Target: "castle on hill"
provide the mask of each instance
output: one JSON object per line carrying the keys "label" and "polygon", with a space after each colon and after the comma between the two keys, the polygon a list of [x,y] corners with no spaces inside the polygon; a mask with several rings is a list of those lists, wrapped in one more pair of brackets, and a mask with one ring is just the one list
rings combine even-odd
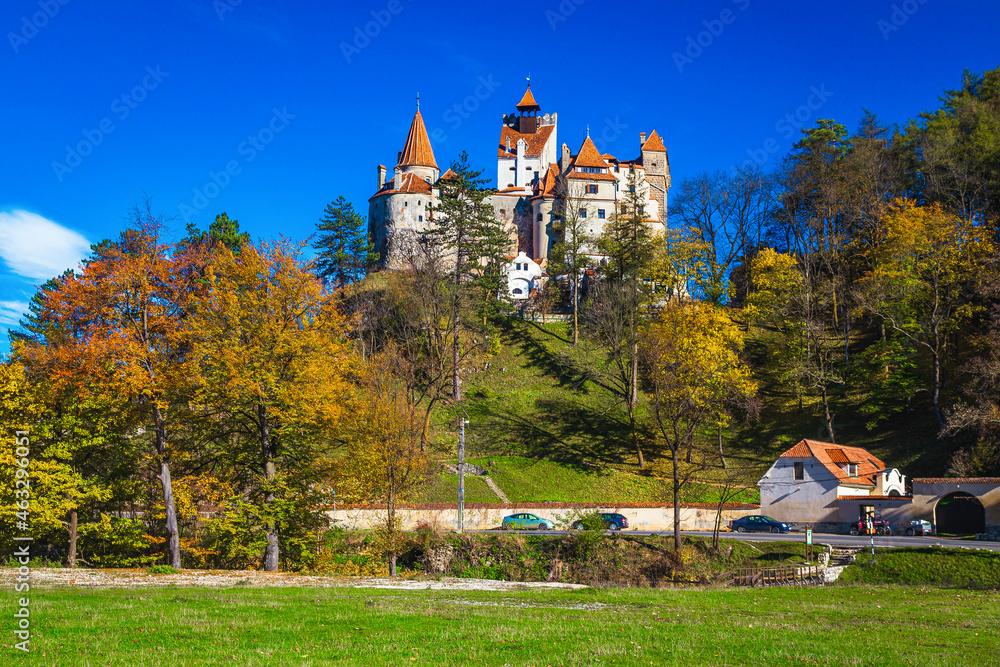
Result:
{"label": "castle on hill", "polygon": [[[550,249],[557,240],[553,225],[556,215],[566,206],[572,206],[581,220],[586,220],[587,232],[597,237],[614,214],[620,212],[631,174],[645,206],[645,216],[651,226],[664,228],[671,177],[667,150],[655,129],[649,134],[639,133],[639,156],[627,161],[599,152],[589,134],[574,155],[566,143],[557,143],[557,113],[543,113],[529,85],[521,100],[515,106],[516,112],[503,115],[498,146],[496,192],[489,197],[497,218],[508,226],[511,236],[510,292],[513,298],[526,298],[544,269]],[[369,235],[380,255],[379,268],[397,270],[406,266],[406,248],[434,224],[429,211],[440,202],[440,182],[449,177],[449,171],[441,173],[418,105],[402,150],[399,154],[390,179],[386,166],[377,165],[377,190],[369,200]],[[600,261],[594,248],[595,264]]]}

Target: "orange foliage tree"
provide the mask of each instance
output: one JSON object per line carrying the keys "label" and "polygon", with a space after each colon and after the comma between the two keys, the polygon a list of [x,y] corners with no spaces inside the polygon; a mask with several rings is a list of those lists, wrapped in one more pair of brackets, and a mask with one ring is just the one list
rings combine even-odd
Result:
{"label": "orange foliage tree", "polygon": [[169,560],[174,567],[181,567],[179,534],[171,480],[171,463],[176,453],[168,429],[178,405],[184,404],[179,398],[179,373],[188,343],[184,338],[182,324],[189,298],[199,289],[200,263],[195,252],[172,252],[172,247],[161,240],[163,226],[147,205],[133,209],[129,228],[115,241],[97,245],[78,274],[66,273],[47,297],[47,310],[42,316],[49,328],[67,333],[56,340],[26,341],[20,351],[27,363],[46,368],[55,387],[72,390],[82,397],[93,393],[104,398],[128,398],[152,432],[151,437],[163,495]]}
{"label": "orange foliage tree", "polygon": [[264,570],[278,570],[282,536],[323,521],[316,508],[321,505],[322,462],[329,459],[330,435],[350,408],[354,360],[346,345],[346,325],[330,294],[301,261],[301,246],[282,243],[241,246],[236,253],[228,248],[218,248],[205,273],[205,289],[196,294],[184,326],[193,344],[187,356],[187,376],[194,384],[192,395],[197,410],[218,420],[226,436],[219,439],[220,454],[233,469],[240,495],[231,500],[237,505],[249,502],[255,509],[248,513],[262,521],[265,535]]}

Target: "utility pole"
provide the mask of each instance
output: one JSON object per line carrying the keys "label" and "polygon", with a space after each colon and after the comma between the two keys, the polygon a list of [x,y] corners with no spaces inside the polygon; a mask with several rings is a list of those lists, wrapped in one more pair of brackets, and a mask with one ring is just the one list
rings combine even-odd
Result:
{"label": "utility pole", "polygon": [[465,445],[464,441],[465,437],[465,425],[470,422],[460,415],[459,430],[459,443],[458,454],[459,458],[458,471],[458,500],[457,523],[457,533],[464,533],[464,467]]}

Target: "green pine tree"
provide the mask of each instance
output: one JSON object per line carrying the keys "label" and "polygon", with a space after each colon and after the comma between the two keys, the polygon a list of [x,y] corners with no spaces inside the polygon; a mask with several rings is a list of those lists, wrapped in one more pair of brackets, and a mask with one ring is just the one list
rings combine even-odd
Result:
{"label": "green pine tree", "polygon": [[327,206],[316,229],[321,233],[313,246],[317,253],[316,272],[326,282],[333,282],[339,289],[364,276],[367,268],[375,262],[378,255],[368,237],[365,220],[343,196],[339,197]]}

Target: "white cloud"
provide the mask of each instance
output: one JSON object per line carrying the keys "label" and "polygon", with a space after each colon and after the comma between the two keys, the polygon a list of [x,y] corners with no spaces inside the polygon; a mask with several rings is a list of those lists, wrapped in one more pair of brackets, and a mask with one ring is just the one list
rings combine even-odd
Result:
{"label": "white cloud", "polygon": [[34,213],[20,210],[9,212],[0,211],[0,256],[14,273],[26,278],[44,281],[55,277],[68,268],[76,268],[89,251],[90,242],[80,234]]}
{"label": "white cloud", "polygon": [[0,301],[0,326],[6,326],[17,327],[19,320],[28,312],[29,304],[26,302],[12,301]]}

